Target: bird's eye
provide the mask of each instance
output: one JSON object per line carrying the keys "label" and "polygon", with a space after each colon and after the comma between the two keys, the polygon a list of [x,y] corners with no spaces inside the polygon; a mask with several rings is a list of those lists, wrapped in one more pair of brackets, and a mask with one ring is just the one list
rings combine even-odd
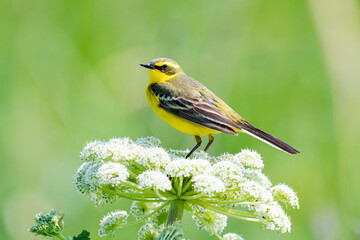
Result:
{"label": "bird's eye", "polygon": [[169,65],[165,64],[161,66],[161,69],[162,71],[167,69],[169,67],[167,66]]}

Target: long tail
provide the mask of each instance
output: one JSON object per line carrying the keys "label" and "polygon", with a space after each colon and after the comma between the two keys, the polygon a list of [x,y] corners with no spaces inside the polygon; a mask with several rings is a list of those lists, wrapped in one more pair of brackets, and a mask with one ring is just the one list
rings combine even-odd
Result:
{"label": "long tail", "polygon": [[296,154],[300,153],[299,151],[284,142],[269,134],[259,129],[248,123],[247,123],[243,125],[242,126],[241,131],[250,135],[278,149],[290,154]]}

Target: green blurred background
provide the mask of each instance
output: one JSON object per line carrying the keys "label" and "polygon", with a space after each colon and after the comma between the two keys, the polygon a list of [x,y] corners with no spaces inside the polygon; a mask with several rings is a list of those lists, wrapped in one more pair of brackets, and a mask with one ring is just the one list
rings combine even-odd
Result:
{"label": "green blurred background", "polygon": [[[100,218],[111,209],[127,209],[131,201],[122,200],[111,206],[95,208],[89,199],[77,193],[73,185],[73,175],[80,164],[79,153],[87,141],[127,136],[134,138],[151,135],[160,138],[164,147],[182,149],[194,147],[193,137],[177,131],[159,119],[148,105],[144,92],[149,77],[147,71],[137,65],[157,57],[169,57],[179,62],[186,73],[202,82],[255,126],[271,133],[299,149],[300,155],[290,156],[244,134],[237,137],[221,134],[215,136],[215,142],[209,152],[215,156],[224,152],[237,153],[242,148],[253,148],[262,154],[265,164],[264,171],[275,184],[284,182],[297,190],[300,200],[300,210],[287,210],[292,219],[292,233],[284,234],[262,230],[257,223],[230,220],[225,232],[238,232],[246,239],[360,239],[360,129],[360,37],[359,0],[324,0],[294,1],[280,0],[168,1],[162,0],[152,1],[34,0],[30,1],[2,0],[0,4],[0,180],[1,184],[0,213],[0,239],[39,239],[25,230],[34,223],[32,218],[38,211],[61,210],[65,213],[66,235],[77,234],[83,229],[89,230],[93,239],[98,239],[97,231]],[[216,239],[201,231],[197,230],[187,214],[184,221],[187,236],[192,239]],[[139,225],[117,231],[114,239],[135,239]]]}

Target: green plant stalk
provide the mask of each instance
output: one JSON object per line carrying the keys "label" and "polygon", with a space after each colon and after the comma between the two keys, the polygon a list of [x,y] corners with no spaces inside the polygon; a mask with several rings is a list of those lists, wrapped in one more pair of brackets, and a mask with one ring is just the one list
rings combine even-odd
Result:
{"label": "green plant stalk", "polygon": [[199,194],[188,196],[182,196],[179,198],[187,200],[192,200],[200,198],[204,196],[206,194],[204,193],[199,193]]}
{"label": "green plant stalk", "polygon": [[167,197],[162,196],[158,190],[157,188],[156,190],[155,186],[153,189],[156,195],[161,199],[165,201],[166,200],[171,200],[166,198]]}
{"label": "green plant stalk", "polygon": [[170,204],[168,203],[170,202],[167,202],[165,203],[159,207],[155,209],[154,210],[154,211],[146,215],[142,218],[132,222],[128,223],[121,224],[117,224],[118,227],[121,227],[133,225],[141,222],[146,220],[148,218],[155,214],[156,212],[160,211],[160,210]]}
{"label": "green plant stalk", "polygon": [[179,178],[175,177],[173,180],[173,187],[175,191],[179,188],[178,187]]}
{"label": "green plant stalk", "polygon": [[55,236],[61,240],[68,240],[60,233]]}
{"label": "green plant stalk", "polygon": [[207,226],[210,231],[220,240],[224,240],[223,239],[216,231],[212,229],[209,225],[200,215],[196,213],[197,212],[193,210],[191,206],[187,205],[187,209],[195,215],[203,224]]}
{"label": "green plant stalk", "polygon": [[[234,213],[228,212],[230,211],[225,211],[225,208],[215,208],[208,206],[203,205],[198,203],[198,205],[202,206],[203,207],[207,208],[213,211],[227,216],[230,217],[237,219],[254,222],[269,222],[269,220],[263,220],[255,218],[249,217],[244,217],[240,215],[238,215]],[[196,201],[189,201],[192,202],[194,204],[196,204]]]}
{"label": "green plant stalk", "polygon": [[157,202],[166,201],[161,199],[160,199],[157,197],[151,198],[147,198],[133,197],[126,194],[123,194],[113,190],[105,188],[101,188],[102,191],[112,194],[117,195],[121,197],[136,201],[142,201],[153,202]]}
{"label": "green plant stalk", "polygon": [[201,202],[194,200],[194,203],[200,205],[205,208],[207,208],[211,210],[216,211],[214,210],[225,212],[236,215],[242,216],[257,217],[257,215],[253,213],[249,212],[242,211],[234,209],[220,207],[215,205],[209,204],[202,202]]}
{"label": "green plant stalk", "polygon": [[198,192],[194,190],[190,190],[190,191],[185,192],[181,195],[183,196],[187,196],[192,195]]}
{"label": "green plant stalk", "polygon": [[182,189],[181,194],[182,194],[188,189],[192,182],[191,183],[191,178],[193,177],[189,177],[186,182],[185,184],[184,182],[184,185]]}
{"label": "green plant stalk", "polygon": [[170,202],[169,213],[168,212],[167,226],[173,225],[176,223],[180,223],[183,215],[184,209],[185,201],[180,199],[175,199]]}
{"label": "green plant stalk", "polygon": [[135,180],[138,175],[129,169],[127,169],[131,177],[135,178]]}
{"label": "green plant stalk", "polygon": [[129,187],[133,188],[139,191],[151,193],[152,192],[146,189],[141,188],[140,186],[136,184],[126,180],[122,180],[124,181],[121,181],[122,184]]}
{"label": "green plant stalk", "polygon": [[231,204],[242,205],[255,205],[268,204],[276,201],[266,202],[247,202],[243,200],[226,201],[219,201],[211,199],[208,199],[202,198],[202,201],[206,203],[215,204],[228,204],[233,205]]}
{"label": "green plant stalk", "polygon": [[179,183],[177,190],[177,195],[179,198],[182,192],[183,182],[183,176],[180,176]]}
{"label": "green plant stalk", "polygon": [[177,194],[173,187],[172,187],[170,191],[172,193],[175,195]]}

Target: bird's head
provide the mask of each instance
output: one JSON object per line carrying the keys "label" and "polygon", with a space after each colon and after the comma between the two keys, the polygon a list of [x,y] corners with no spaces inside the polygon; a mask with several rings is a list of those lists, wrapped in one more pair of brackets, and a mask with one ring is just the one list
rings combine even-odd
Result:
{"label": "bird's head", "polygon": [[150,77],[150,81],[156,83],[161,82],[165,82],[177,76],[183,72],[179,64],[178,64],[173,60],[166,58],[156,58],[149,62],[151,63],[140,64],[140,66],[144,67],[149,69]]}

